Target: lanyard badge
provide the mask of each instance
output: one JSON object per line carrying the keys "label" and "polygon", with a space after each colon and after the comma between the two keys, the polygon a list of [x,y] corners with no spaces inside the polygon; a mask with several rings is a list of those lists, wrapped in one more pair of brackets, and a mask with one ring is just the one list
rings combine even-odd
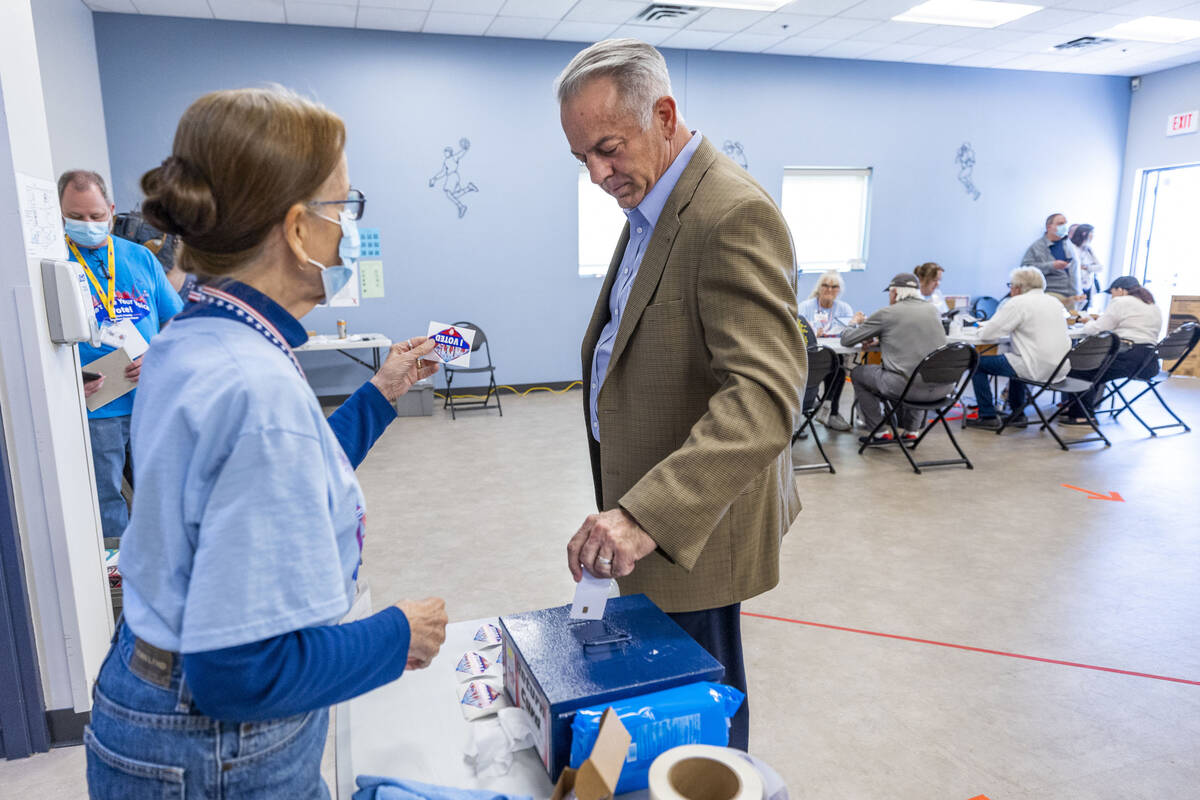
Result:
{"label": "lanyard badge", "polygon": [[100,297],[108,316],[110,322],[116,323],[115,304],[115,259],[113,243],[111,236],[106,240],[108,272],[107,292],[102,287],[88,264],[72,240],[67,236],[67,244],[76,260],[82,265],[85,272],[96,292]]}

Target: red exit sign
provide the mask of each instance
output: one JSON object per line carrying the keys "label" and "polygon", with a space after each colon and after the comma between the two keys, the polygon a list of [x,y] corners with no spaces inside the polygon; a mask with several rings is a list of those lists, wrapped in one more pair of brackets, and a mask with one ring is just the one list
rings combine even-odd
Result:
{"label": "red exit sign", "polygon": [[1200,111],[1191,111],[1173,115],[1168,119],[1167,135],[1171,136],[1196,132],[1200,127]]}

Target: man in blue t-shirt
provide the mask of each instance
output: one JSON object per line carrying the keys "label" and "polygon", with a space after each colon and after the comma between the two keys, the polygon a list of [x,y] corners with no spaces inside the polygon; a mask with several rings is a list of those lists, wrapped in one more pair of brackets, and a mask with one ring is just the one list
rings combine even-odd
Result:
{"label": "man in blue t-shirt", "polygon": [[[139,379],[143,351],[168,320],[182,309],[182,300],[167,280],[155,256],[145,247],[111,235],[114,207],[102,177],[94,172],[78,170],[63,173],[57,184],[70,258],[82,264],[91,287],[94,313],[101,330],[101,347],[79,344],[80,362],[86,366],[122,346],[133,361],[124,370],[124,378],[135,383]],[[120,537],[128,522],[128,510],[121,492],[122,476],[133,473],[129,465],[130,425],[135,391],[130,391],[89,412],[89,426],[104,537]],[[101,374],[101,378],[84,382],[85,394],[88,398],[100,390],[106,379],[117,380],[121,377]]]}

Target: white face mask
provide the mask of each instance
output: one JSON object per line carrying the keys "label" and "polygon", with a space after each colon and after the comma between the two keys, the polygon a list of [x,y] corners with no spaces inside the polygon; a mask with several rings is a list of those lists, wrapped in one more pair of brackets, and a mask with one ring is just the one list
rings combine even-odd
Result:
{"label": "white face mask", "polygon": [[356,221],[349,211],[341,211],[339,215],[339,220],[335,220],[325,215],[313,212],[317,216],[327,221],[341,226],[342,234],[339,246],[340,265],[326,266],[309,257],[308,262],[322,270],[321,276],[325,295],[323,302],[327,302],[343,288],[354,276],[353,268],[359,258],[361,247],[360,237]]}

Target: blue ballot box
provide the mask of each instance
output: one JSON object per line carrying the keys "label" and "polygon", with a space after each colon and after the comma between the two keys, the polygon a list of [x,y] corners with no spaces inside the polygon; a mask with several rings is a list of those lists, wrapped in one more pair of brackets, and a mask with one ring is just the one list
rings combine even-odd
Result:
{"label": "blue ballot box", "polygon": [[504,673],[506,691],[514,704],[530,713],[536,733],[536,748],[552,781],[569,762],[571,747],[571,723],[576,710],[705,680],[720,681],[725,668],[644,595],[639,594],[609,600],[602,620],[570,620],[570,605],[505,616],[499,618],[505,649]]}

